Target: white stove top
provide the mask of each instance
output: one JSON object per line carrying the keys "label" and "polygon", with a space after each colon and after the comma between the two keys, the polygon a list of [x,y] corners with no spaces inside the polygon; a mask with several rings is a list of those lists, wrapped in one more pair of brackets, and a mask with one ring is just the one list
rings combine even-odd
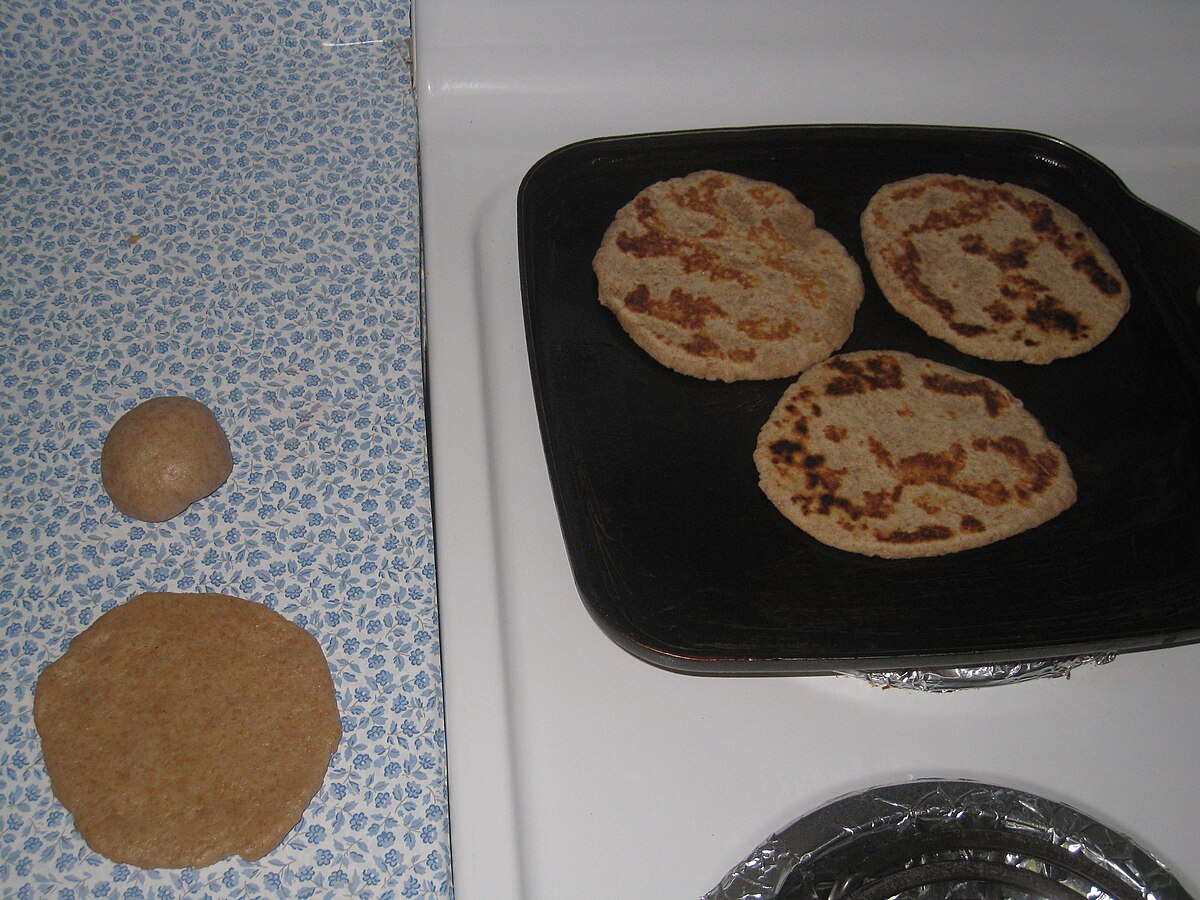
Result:
{"label": "white stove top", "polygon": [[455,887],[458,898],[698,897],[767,836],[830,798],[882,783],[933,776],[1000,783],[1065,802],[1122,832],[1162,858],[1189,891],[1200,894],[1200,834],[1194,827],[1200,784],[1194,765],[1200,721],[1192,712],[1200,680],[1200,645],[1129,655],[1063,679],[938,695],[872,688],[848,678],[696,678],[660,671],[619,650],[590,619],[574,587],[551,496],[528,370],[518,281],[515,206],[518,183],[533,162],[566,143],[601,135],[734,125],[889,122],[998,126],[1046,132],[1081,147],[1112,167],[1135,194],[1192,225],[1200,227],[1200,7],[1194,4],[1042,3],[557,3],[419,3],[414,13],[423,192],[431,433]]}

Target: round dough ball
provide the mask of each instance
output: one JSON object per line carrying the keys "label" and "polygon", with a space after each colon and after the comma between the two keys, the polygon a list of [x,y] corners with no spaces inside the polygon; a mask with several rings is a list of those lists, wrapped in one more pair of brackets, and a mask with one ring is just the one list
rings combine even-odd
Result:
{"label": "round dough ball", "polygon": [[101,456],[101,476],[104,489],[116,507],[130,517],[149,522],[165,521],[179,514],[194,502],[211,494],[225,482],[232,470],[232,456],[228,439],[212,412],[203,404],[189,397],[169,396],[147,400],[125,414],[115,423],[105,440]]}

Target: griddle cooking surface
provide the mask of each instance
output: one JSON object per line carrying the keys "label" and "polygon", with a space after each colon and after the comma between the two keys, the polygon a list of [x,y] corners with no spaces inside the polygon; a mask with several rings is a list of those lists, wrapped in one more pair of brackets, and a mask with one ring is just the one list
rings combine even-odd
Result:
{"label": "griddle cooking surface", "polygon": [[[588,610],[611,638],[642,659],[673,669],[700,674],[806,673],[958,665],[1151,648],[1200,639],[1200,356],[1200,235],[1139,201],[1100,162],[1053,138],[1019,131],[911,126],[794,126],[605,138],[572,145],[547,156],[528,172],[517,201],[520,266],[532,377],[556,504],[577,586]],[[727,384],[697,380],[669,371],[641,351],[599,303],[591,259],[616,211],[651,182],[711,167],[781,184],[814,210],[817,224],[837,237],[862,267],[867,292],[845,349],[899,349],[993,378],[1020,398],[1067,454],[1080,489],[1077,504],[1050,523],[987,547],[931,559],[879,560],[827,548],[791,525],[760,492],[752,456],[758,431],[791,379]],[[1083,355],[1044,366],[986,361],[959,353],[896,313],[879,293],[864,257],[857,219],[880,185],[924,172],[948,172],[1030,186],[1078,212],[1113,253],[1132,288],[1132,309],[1109,339]]]}

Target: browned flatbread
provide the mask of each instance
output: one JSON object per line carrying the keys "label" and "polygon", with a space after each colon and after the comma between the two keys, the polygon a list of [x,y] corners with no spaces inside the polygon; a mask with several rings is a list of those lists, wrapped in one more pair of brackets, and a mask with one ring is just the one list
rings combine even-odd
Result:
{"label": "browned flatbread", "polygon": [[130,517],[151,522],[165,521],[177,515],[193,503],[211,494],[225,482],[232,470],[232,456],[228,439],[213,413],[203,404],[191,398],[179,396],[163,396],[145,401],[120,417],[106,437],[101,454],[101,477],[105,490],[116,507]]}
{"label": "browned flatbread", "polygon": [[835,356],[805,372],[785,393],[760,432],[754,456],[762,490],[790,521],[823,543],[855,553],[892,558],[939,555],[986,545],[1042,524],[1073,505],[1077,490],[1064,453],[1048,439],[1041,425],[1008,390],[986,378],[901,352],[863,351]]}
{"label": "browned flatbread", "polygon": [[769,379],[794,375],[838,349],[848,336],[864,291],[859,267],[835,238],[815,226],[813,212],[780,186],[708,169],[649,186],[618,212],[593,260],[601,303],[612,310],[634,341],[660,363],[686,375],[715,380]]}
{"label": "browned flatbread", "polygon": [[874,195],[860,219],[865,250],[874,277],[891,305],[930,334],[965,352],[985,359],[1042,363],[1087,352],[1109,336],[1129,308],[1130,289],[1106,247],[1075,213],[1032,189],[954,175],[930,174],[886,185]]}
{"label": "browned flatbread", "polygon": [[342,732],[330,671],[318,642],[306,631],[259,603],[219,594],[146,593],[108,611],[74,639],[65,654],[43,671],[36,686],[34,714],[53,791],[74,817],[75,827],[93,850],[113,860],[147,868],[202,867],[236,853],[251,861],[274,849],[299,820],[320,786]]}

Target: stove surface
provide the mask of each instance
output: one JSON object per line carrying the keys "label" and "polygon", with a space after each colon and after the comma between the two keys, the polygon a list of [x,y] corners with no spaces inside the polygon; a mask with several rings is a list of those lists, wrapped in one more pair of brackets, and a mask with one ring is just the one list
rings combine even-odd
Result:
{"label": "stove surface", "polygon": [[983,780],[1059,800],[1127,835],[1158,856],[1193,895],[1200,885],[1200,835],[1192,825],[1200,794],[1191,752],[1200,742],[1200,721],[1190,713],[1200,681],[1200,647],[1181,647],[1134,654],[1060,678],[947,694],[878,689],[851,678],[698,678],[657,669],[621,650],[593,623],[576,592],[554,508],[531,387],[517,266],[516,194],[523,175],[544,154],[574,141],[600,136],[691,128],[814,123],[912,123],[1020,128],[1054,135],[1089,152],[1114,169],[1136,195],[1196,228],[1200,221],[1200,63],[1191,38],[1200,31],[1200,7],[1180,2],[1137,6],[1076,1],[1057,4],[805,3],[419,3],[414,14],[425,252],[431,435],[455,889],[459,898],[700,897],[764,837],[832,798],[876,785],[929,777]]}

